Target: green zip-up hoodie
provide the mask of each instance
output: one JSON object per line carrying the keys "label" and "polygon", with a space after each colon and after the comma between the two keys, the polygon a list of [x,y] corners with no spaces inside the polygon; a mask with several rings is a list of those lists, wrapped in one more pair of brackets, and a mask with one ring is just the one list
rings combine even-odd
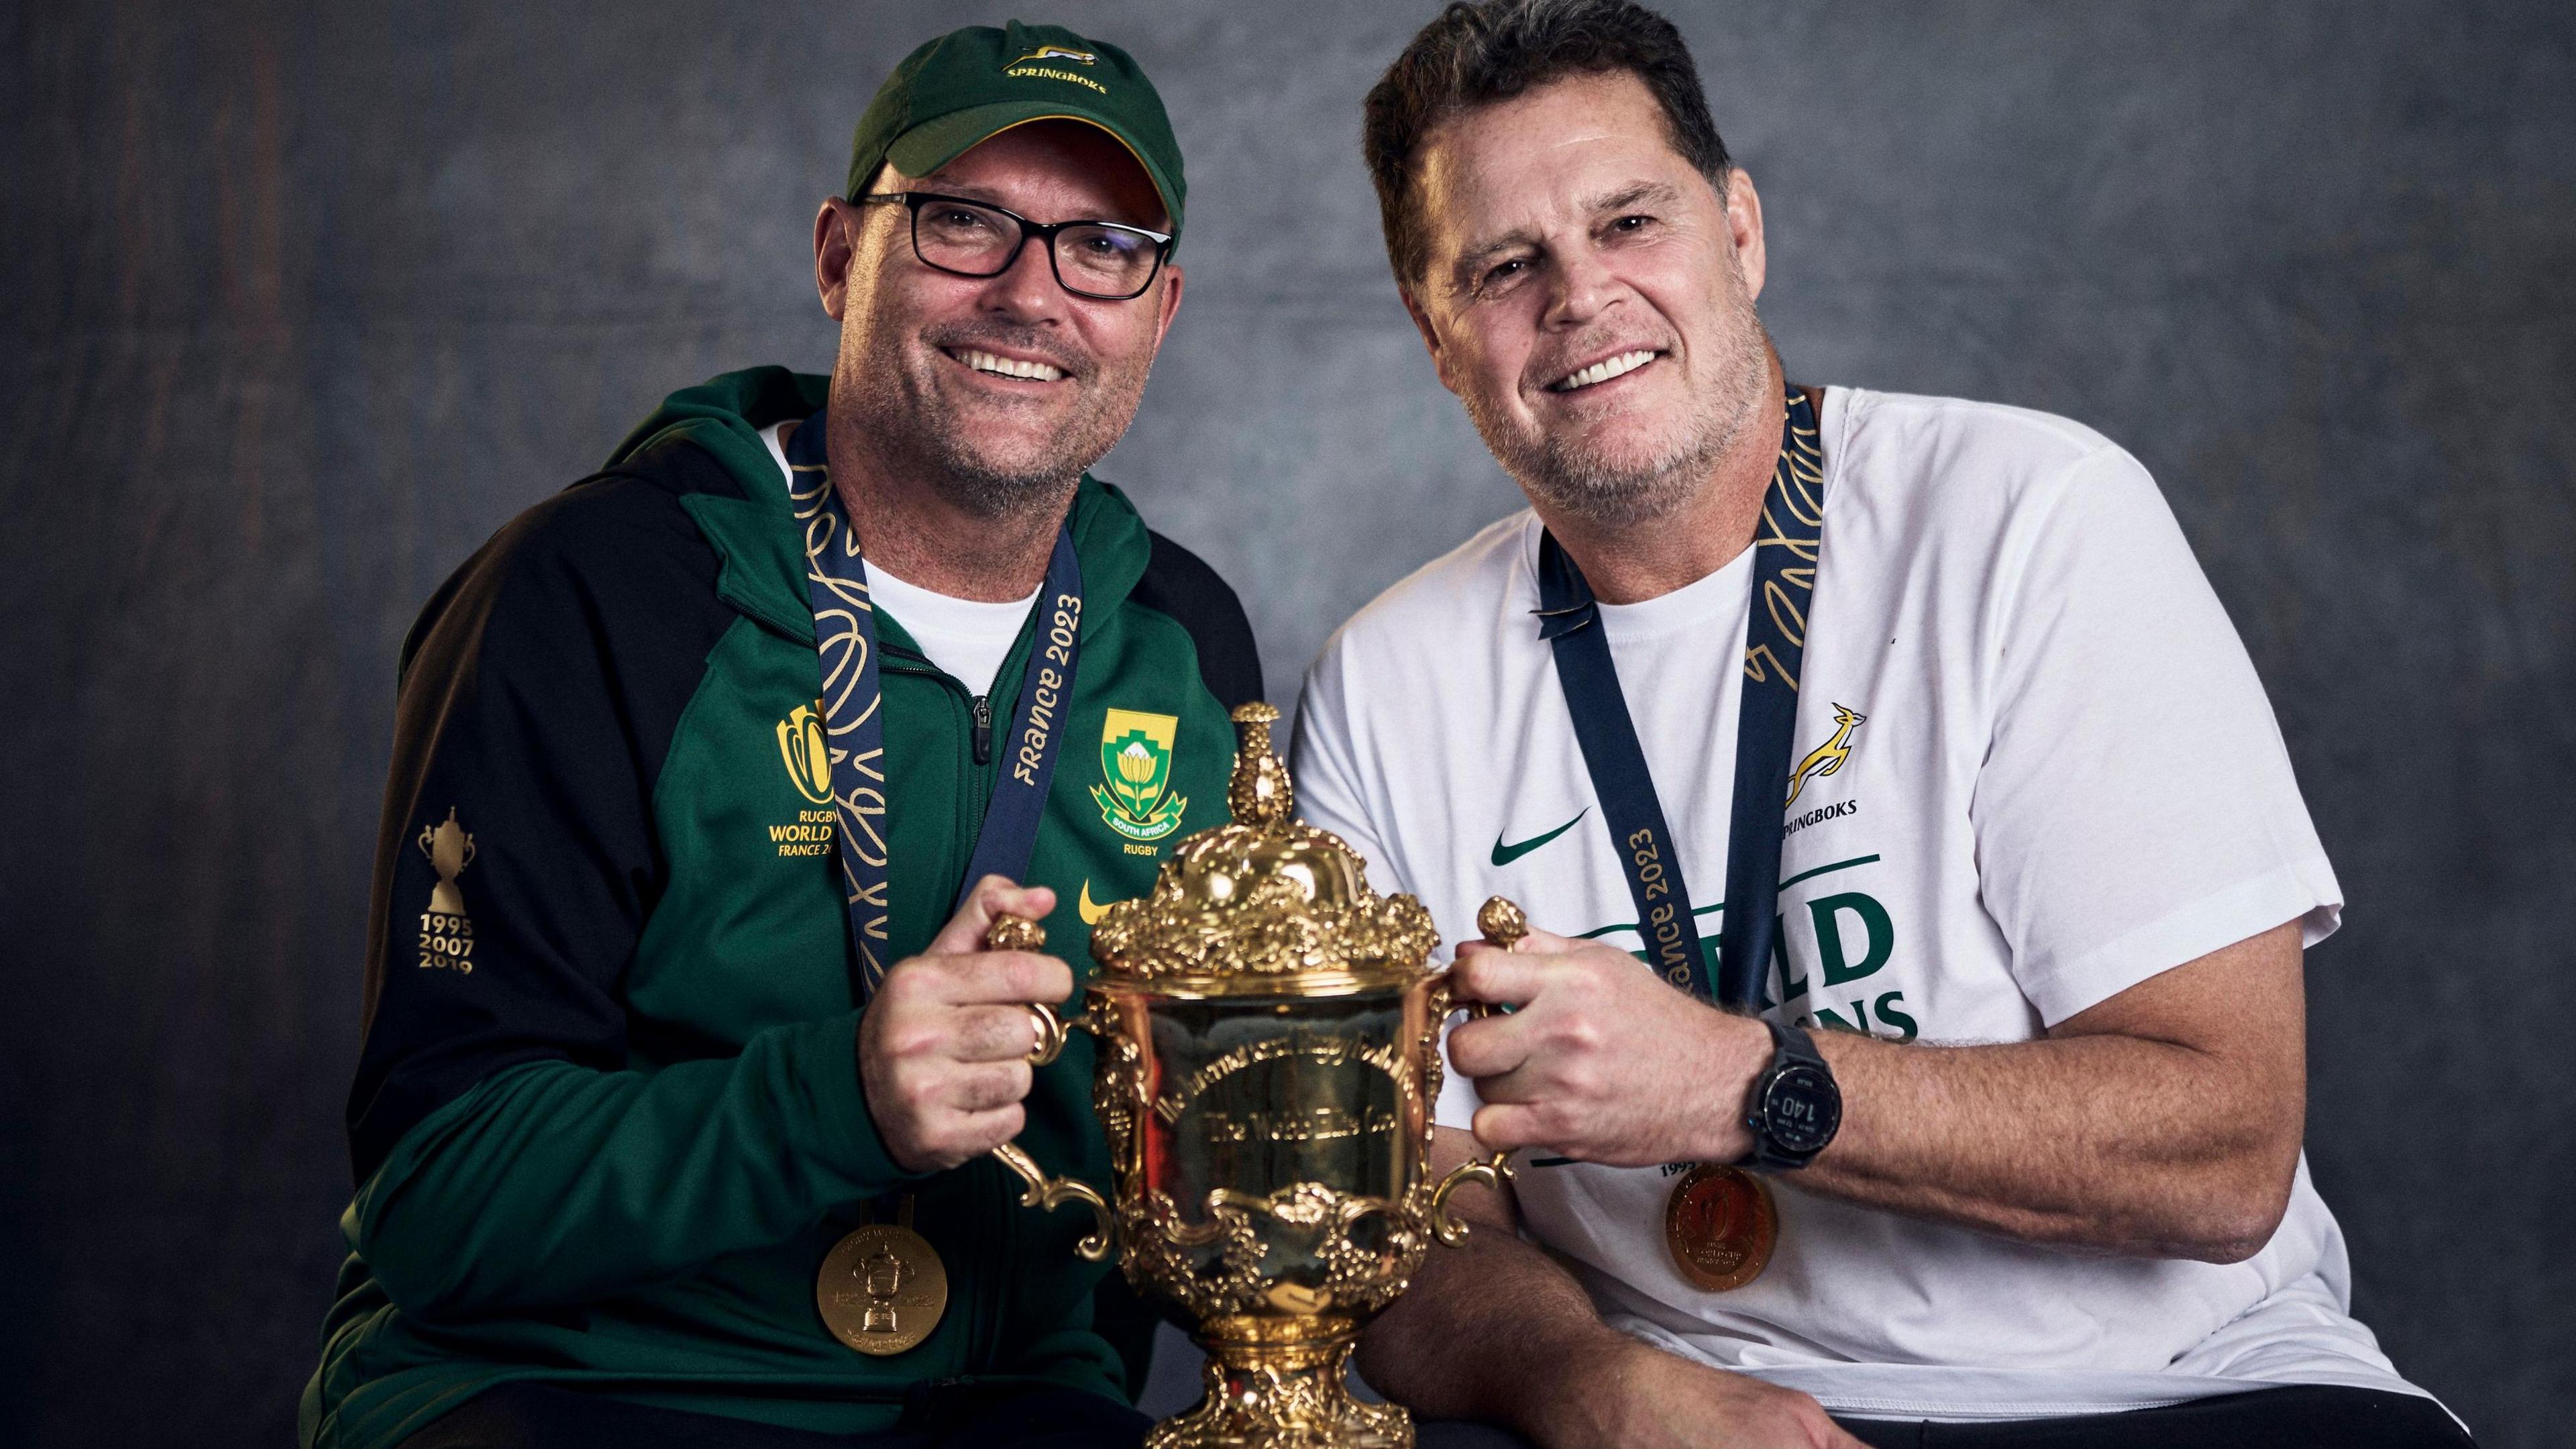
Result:
{"label": "green zip-up hoodie", "polygon": [[[931,1177],[904,1173],[879,1141],[857,1077],[853,951],[830,842],[832,809],[804,762],[796,713],[815,704],[820,674],[798,530],[762,427],[817,411],[828,380],[763,367],[674,394],[595,475],[517,518],[442,586],[407,639],[371,913],[364,1049],[348,1111],[357,1190],[341,1224],[350,1249],[299,1424],[305,1446],[390,1446],[495,1382],[540,1378],[654,1404],[837,1433],[889,1428],[913,1384],[955,1379],[1119,1390],[1121,1363],[1092,1323],[1100,1268],[1073,1254],[1090,1215],[1019,1207],[1015,1183],[989,1158]],[[1231,706],[1261,694],[1253,641],[1236,597],[1203,563],[1146,529],[1122,494],[1086,476],[1069,520],[1084,583],[1078,672],[1029,879],[1057,890],[1049,947],[1087,975],[1088,914],[1143,891],[1178,838],[1225,821]],[[918,953],[951,912],[1003,754],[972,700],[880,610],[892,960]],[[949,1303],[933,1334],[906,1354],[865,1358],[832,1338],[815,1309],[815,1274],[831,1244],[902,1192],[949,1273]],[[1021,1141],[1047,1169],[1109,1186],[1105,1151],[1089,1107],[1090,1043],[1081,1036],[1037,1076]],[[1031,647],[1026,628],[990,694],[1005,727]],[[1141,736],[1167,766],[1159,787],[1115,759]]]}

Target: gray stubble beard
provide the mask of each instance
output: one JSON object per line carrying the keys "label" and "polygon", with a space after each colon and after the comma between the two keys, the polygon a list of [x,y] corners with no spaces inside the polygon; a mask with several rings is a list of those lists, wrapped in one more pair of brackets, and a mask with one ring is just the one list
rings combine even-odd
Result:
{"label": "gray stubble beard", "polygon": [[849,368],[849,422],[870,437],[872,445],[965,511],[993,520],[1037,509],[1060,507],[1083,473],[1118,442],[1134,418],[1153,358],[1100,366],[1082,407],[1037,456],[1015,466],[1003,466],[976,446],[933,379],[910,375],[903,341],[889,336],[870,339],[856,368]]}
{"label": "gray stubble beard", "polygon": [[1502,467],[1534,497],[1551,508],[1602,527],[1625,527],[1670,513],[1707,483],[1718,461],[1759,415],[1770,339],[1746,298],[1725,349],[1733,355],[1720,392],[1701,397],[1690,433],[1663,457],[1627,465],[1580,451],[1553,437],[1527,438],[1472,397],[1465,401],[1471,420]]}

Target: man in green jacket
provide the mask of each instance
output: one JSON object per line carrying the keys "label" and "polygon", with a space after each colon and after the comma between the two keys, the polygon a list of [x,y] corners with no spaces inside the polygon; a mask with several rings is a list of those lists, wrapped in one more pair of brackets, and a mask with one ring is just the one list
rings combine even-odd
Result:
{"label": "man in green jacket", "polygon": [[[842,338],[830,379],[755,368],[674,394],[593,476],[517,518],[441,587],[407,641],[373,895],[364,1048],[347,1116],[358,1188],[341,1224],[351,1248],[300,1419],[306,1446],[1135,1444],[1144,1426],[1092,1306],[1104,1269],[1075,1255],[1090,1215],[1030,1208],[989,1149],[1015,1139],[1047,1172],[1108,1184],[1084,1038],[1034,1068],[1040,1004],[1068,1004],[1100,904],[1143,893],[1180,836],[1224,821],[1230,709],[1262,693],[1251,633],[1232,591],[1085,471],[1126,429],[1181,294],[1182,163],[1156,92],[1125,53],[1058,28],[1011,25],[936,39],[897,67],[859,125],[848,186],[815,219],[816,283]],[[985,951],[984,928],[1000,912],[1042,919],[1054,954]]]}

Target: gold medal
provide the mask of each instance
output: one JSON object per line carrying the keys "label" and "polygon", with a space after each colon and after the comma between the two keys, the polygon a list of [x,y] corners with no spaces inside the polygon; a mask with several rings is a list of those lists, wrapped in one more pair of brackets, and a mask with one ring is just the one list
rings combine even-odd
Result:
{"label": "gold medal", "polygon": [[903,1198],[899,1224],[868,1224],[842,1237],[825,1257],[816,1279],[816,1302],[823,1321],[837,1339],[859,1353],[881,1357],[904,1353],[927,1338],[943,1316],[948,1294],[944,1265],[933,1247],[909,1226],[913,1199]]}
{"label": "gold medal", "polygon": [[1694,1285],[1708,1292],[1726,1292],[1752,1282],[1766,1267],[1778,1237],[1777,1211],[1766,1184],[1752,1174],[1731,1166],[1703,1163],[1692,1166],[1671,1192],[1665,1217],[1667,1245],[1678,1271]]}

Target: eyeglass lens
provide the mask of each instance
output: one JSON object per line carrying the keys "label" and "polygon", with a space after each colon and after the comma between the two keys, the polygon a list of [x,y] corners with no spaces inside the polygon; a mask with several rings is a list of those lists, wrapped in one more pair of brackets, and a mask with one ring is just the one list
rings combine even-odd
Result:
{"label": "eyeglass lens", "polygon": [[[1122,299],[1139,294],[1150,281],[1159,262],[1158,245],[1147,235],[1108,224],[1085,223],[1066,227],[1053,236],[1053,255],[1058,279],[1071,291],[1106,299]],[[929,201],[921,204],[914,215],[914,242],[924,262],[967,275],[994,275],[1006,268],[1021,240],[1021,228],[1014,218],[996,210],[961,202]]]}

